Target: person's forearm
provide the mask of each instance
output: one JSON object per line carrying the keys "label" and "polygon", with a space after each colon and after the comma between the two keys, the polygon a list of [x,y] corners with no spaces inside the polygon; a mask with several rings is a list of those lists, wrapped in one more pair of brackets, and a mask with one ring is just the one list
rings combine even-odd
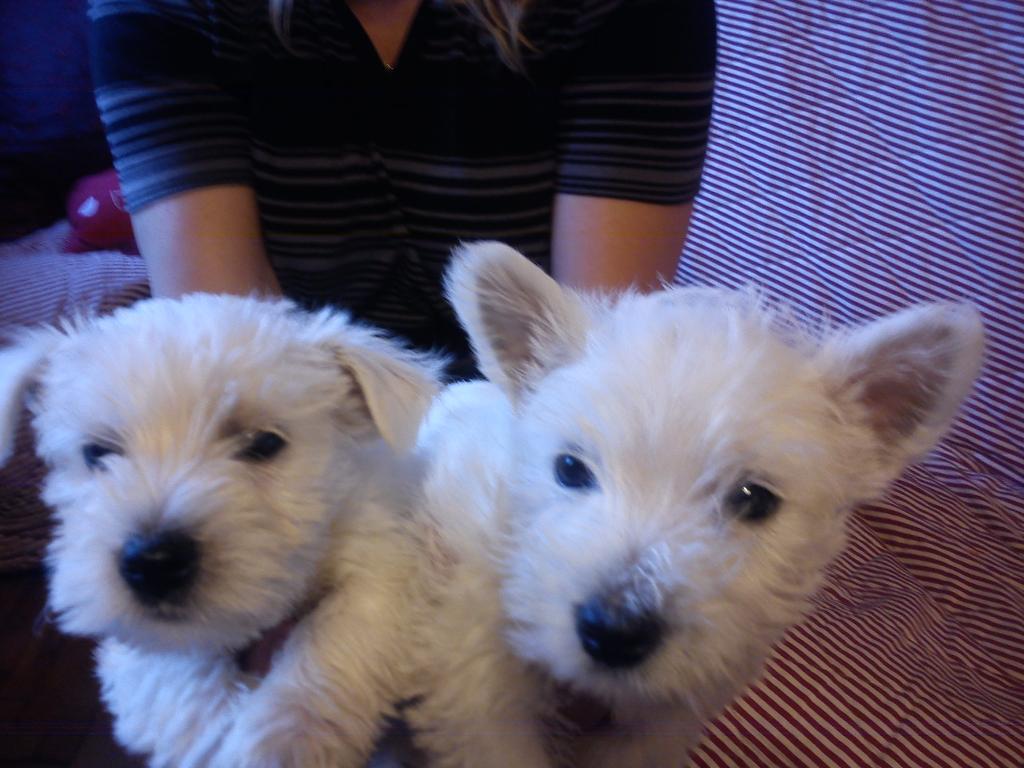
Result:
{"label": "person's forearm", "polygon": [[153,296],[175,297],[194,292],[275,295],[282,291],[267,257],[262,240],[255,196],[250,188],[242,186],[217,186],[188,191],[153,203],[131,216],[140,251],[146,262]]}
{"label": "person's forearm", "polygon": [[631,286],[644,290],[654,290],[673,279],[685,239],[693,204],[659,205],[612,199],[560,194],[556,199],[553,221],[552,252],[552,274],[560,283],[579,288],[619,289]]}

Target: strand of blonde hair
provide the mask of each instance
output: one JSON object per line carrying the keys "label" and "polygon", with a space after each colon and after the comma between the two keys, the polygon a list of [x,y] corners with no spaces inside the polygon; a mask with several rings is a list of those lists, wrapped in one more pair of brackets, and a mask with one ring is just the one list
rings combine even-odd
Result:
{"label": "strand of blonde hair", "polygon": [[[531,46],[522,31],[522,21],[525,13],[532,0],[448,0],[454,5],[464,7],[491,37],[500,58],[511,69],[521,71],[523,67],[523,51]],[[291,37],[290,25],[293,0],[268,0],[271,25],[284,44],[288,47]]]}

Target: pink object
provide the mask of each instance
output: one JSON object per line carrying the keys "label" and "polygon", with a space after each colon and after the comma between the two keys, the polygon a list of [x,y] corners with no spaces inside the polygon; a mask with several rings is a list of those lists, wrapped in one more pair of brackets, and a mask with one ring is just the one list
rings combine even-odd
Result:
{"label": "pink object", "polygon": [[138,250],[135,242],[130,218],[125,206],[116,172],[111,170],[80,179],[72,189],[67,199],[67,214],[72,230],[64,246],[67,252],[83,252],[101,250],[118,250],[126,253],[137,254]]}

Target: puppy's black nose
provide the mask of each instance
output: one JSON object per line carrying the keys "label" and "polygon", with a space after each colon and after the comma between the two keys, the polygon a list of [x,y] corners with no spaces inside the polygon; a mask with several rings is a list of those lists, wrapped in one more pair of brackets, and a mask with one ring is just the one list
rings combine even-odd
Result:
{"label": "puppy's black nose", "polygon": [[584,651],[599,664],[611,668],[628,668],[638,665],[650,656],[662,641],[663,625],[655,616],[647,612],[632,612],[617,606],[612,606],[600,598],[593,598],[575,608],[576,631]]}
{"label": "puppy's black nose", "polygon": [[148,535],[136,535],[128,539],[121,550],[119,570],[121,576],[139,600],[147,604],[165,601],[177,601],[183,598],[192,584],[198,571],[199,547],[193,538],[179,531],[166,531]]}

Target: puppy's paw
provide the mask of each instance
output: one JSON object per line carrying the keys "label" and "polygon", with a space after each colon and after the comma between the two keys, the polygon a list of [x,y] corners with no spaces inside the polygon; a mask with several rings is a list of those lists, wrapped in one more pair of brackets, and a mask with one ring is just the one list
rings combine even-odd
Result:
{"label": "puppy's paw", "polygon": [[219,750],[212,768],[344,768],[361,766],[367,756],[347,753],[335,726],[295,699],[285,694],[276,702],[257,693],[246,703]]}
{"label": "puppy's paw", "polygon": [[202,768],[208,764],[210,754],[234,721],[233,713],[245,688],[230,659],[219,655],[150,653],[109,638],[101,643],[96,653],[97,675],[101,683],[102,697],[113,717],[115,737],[119,743],[131,752],[149,755],[151,765],[181,768]]}
{"label": "puppy's paw", "polygon": [[132,752],[140,754],[153,753],[159,740],[159,729],[154,725],[156,721],[148,716],[151,706],[146,700],[147,687],[146,670],[140,668],[138,656],[127,646],[113,639],[106,639],[100,644],[95,653],[97,674],[101,687],[101,697],[112,715],[115,737],[119,744]]}

